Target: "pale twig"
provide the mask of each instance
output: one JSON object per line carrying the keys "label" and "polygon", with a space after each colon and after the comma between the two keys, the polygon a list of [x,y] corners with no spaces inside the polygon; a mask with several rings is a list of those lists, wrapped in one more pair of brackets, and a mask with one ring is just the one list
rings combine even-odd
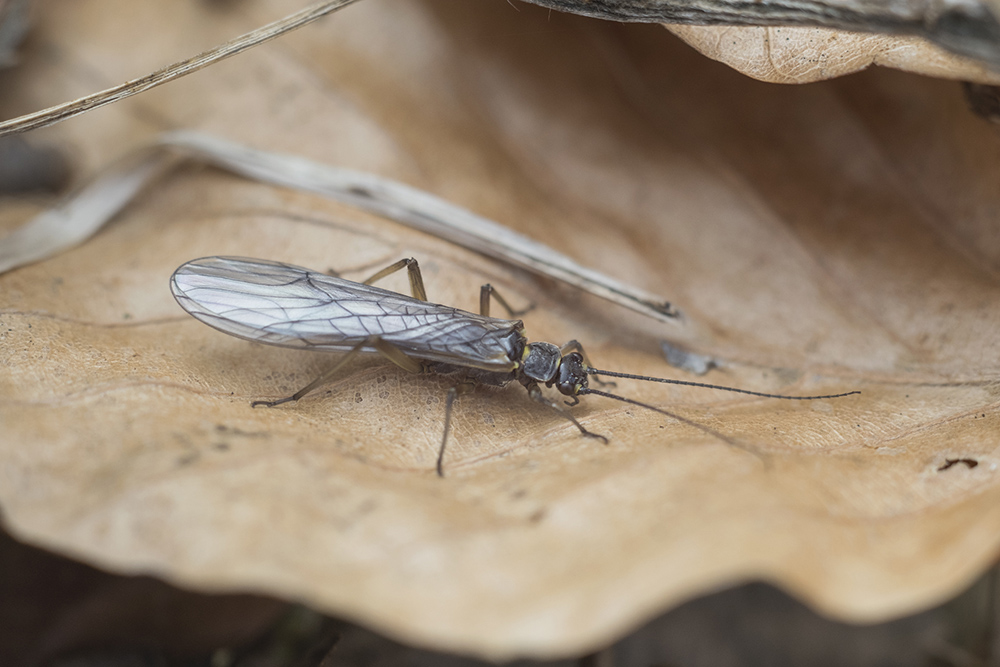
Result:
{"label": "pale twig", "polygon": [[44,127],[145,91],[191,73],[296,29],[358,0],[328,0],[313,5],[296,13],[245,34],[191,58],[178,62],[146,75],[102,91],[0,123],[0,136]]}

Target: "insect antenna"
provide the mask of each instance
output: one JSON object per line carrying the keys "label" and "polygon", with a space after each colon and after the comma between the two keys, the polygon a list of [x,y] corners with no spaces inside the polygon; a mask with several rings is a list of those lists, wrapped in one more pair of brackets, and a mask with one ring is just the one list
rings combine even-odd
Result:
{"label": "insect antenna", "polygon": [[[719,385],[696,382],[646,376],[588,368],[585,372],[589,375],[598,375],[679,385],[714,389],[762,397],[792,400],[810,400],[838,398],[862,393],[857,390],[843,393],[826,395],[792,396],[760,392]],[[625,398],[607,394],[607,396],[628,402],[635,402]],[[602,393],[590,389],[590,393]]]}

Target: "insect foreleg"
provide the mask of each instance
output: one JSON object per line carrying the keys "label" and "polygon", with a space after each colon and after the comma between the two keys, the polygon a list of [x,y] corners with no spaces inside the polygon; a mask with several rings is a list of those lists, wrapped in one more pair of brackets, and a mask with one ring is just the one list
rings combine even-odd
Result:
{"label": "insect foreleg", "polygon": [[422,372],[423,368],[420,363],[406,356],[398,347],[376,336],[372,336],[357,344],[332,367],[316,379],[291,396],[273,401],[252,401],[251,407],[262,405],[273,407],[284,403],[297,401],[312,391],[326,383],[360,352],[367,347],[373,348],[390,361],[407,371],[417,373]]}
{"label": "insect foreleg", "polygon": [[426,291],[423,283],[422,276],[417,260],[412,258],[405,258],[383,269],[362,282],[361,284],[370,285],[379,280],[406,267],[411,289],[411,295],[415,298],[422,301],[427,301]]}
{"label": "insect foreleg", "polygon": [[604,444],[608,444],[608,440],[605,436],[588,431],[579,421],[557,403],[545,396],[537,384],[531,384],[527,389],[530,397],[537,402],[550,407],[562,416],[572,422],[580,431],[582,435],[589,437],[600,439]]}
{"label": "insect foreleg", "polygon": [[467,381],[452,387],[447,392],[445,407],[445,416],[444,431],[437,461],[436,466],[437,473],[439,477],[444,477],[443,466],[443,460],[447,441],[450,429],[450,425],[453,407],[454,402],[458,395],[468,393],[476,386],[472,381]]}
{"label": "insect foreleg", "polygon": [[480,314],[488,317],[490,314],[490,304],[491,298],[496,300],[505,310],[511,318],[517,318],[530,311],[534,308],[534,304],[529,304],[526,308],[518,310],[513,309],[508,303],[490,283],[482,285],[480,295]]}

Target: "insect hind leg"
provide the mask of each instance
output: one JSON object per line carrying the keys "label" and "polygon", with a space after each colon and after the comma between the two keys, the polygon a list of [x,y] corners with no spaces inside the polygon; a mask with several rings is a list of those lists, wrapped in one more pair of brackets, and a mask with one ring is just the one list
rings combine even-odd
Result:
{"label": "insect hind leg", "polygon": [[[377,272],[362,282],[362,284],[370,285],[404,268],[407,269],[412,297],[422,301],[428,301],[418,261],[413,258],[404,258]],[[535,308],[533,303],[522,309],[514,309],[508,303],[491,284],[487,283],[481,287],[480,298],[480,315],[489,316],[491,299],[496,300],[512,318],[519,317]]]}
{"label": "insect hind leg", "polygon": [[407,269],[412,296],[421,301],[427,301],[427,296],[418,262],[413,258],[405,258],[377,272],[361,283],[368,286],[387,276],[404,268]]}
{"label": "insect hind leg", "polygon": [[404,352],[394,345],[376,336],[372,336],[357,344],[332,367],[317,378],[291,396],[272,401],[257,400],[251,403],[251,407],[262,405],[269,407],[273,407],[289,402],[295,402],[319,387],[328,382],[350,361],[367,346],[373,348],[388,360],[407,371],[417,373],[421,372],[425,369],[419,362],[406,356]]}

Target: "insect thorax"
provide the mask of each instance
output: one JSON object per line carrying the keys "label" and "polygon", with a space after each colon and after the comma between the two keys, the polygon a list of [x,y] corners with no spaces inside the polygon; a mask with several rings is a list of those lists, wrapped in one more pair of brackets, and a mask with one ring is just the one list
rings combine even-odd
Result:
{"label": "insect thorax", "polygon": [[560,348],[550,343],[540,342],[528,344],[525,348],[521,365],[517,372],[519,381],[526,386],[536,383],[543,383],[547,386],[554,386],[564,395],[575,396],[588,385],[587,367],[580,352],[574,352],[563,356]]}
{"label": "insect thorax", "polygon": [[545,342],[528,343],[525,348],[520,369],[523,376],[522,382],[529,381],[551,384],[557,374],[562,356],[559,348],[553,344]]}

